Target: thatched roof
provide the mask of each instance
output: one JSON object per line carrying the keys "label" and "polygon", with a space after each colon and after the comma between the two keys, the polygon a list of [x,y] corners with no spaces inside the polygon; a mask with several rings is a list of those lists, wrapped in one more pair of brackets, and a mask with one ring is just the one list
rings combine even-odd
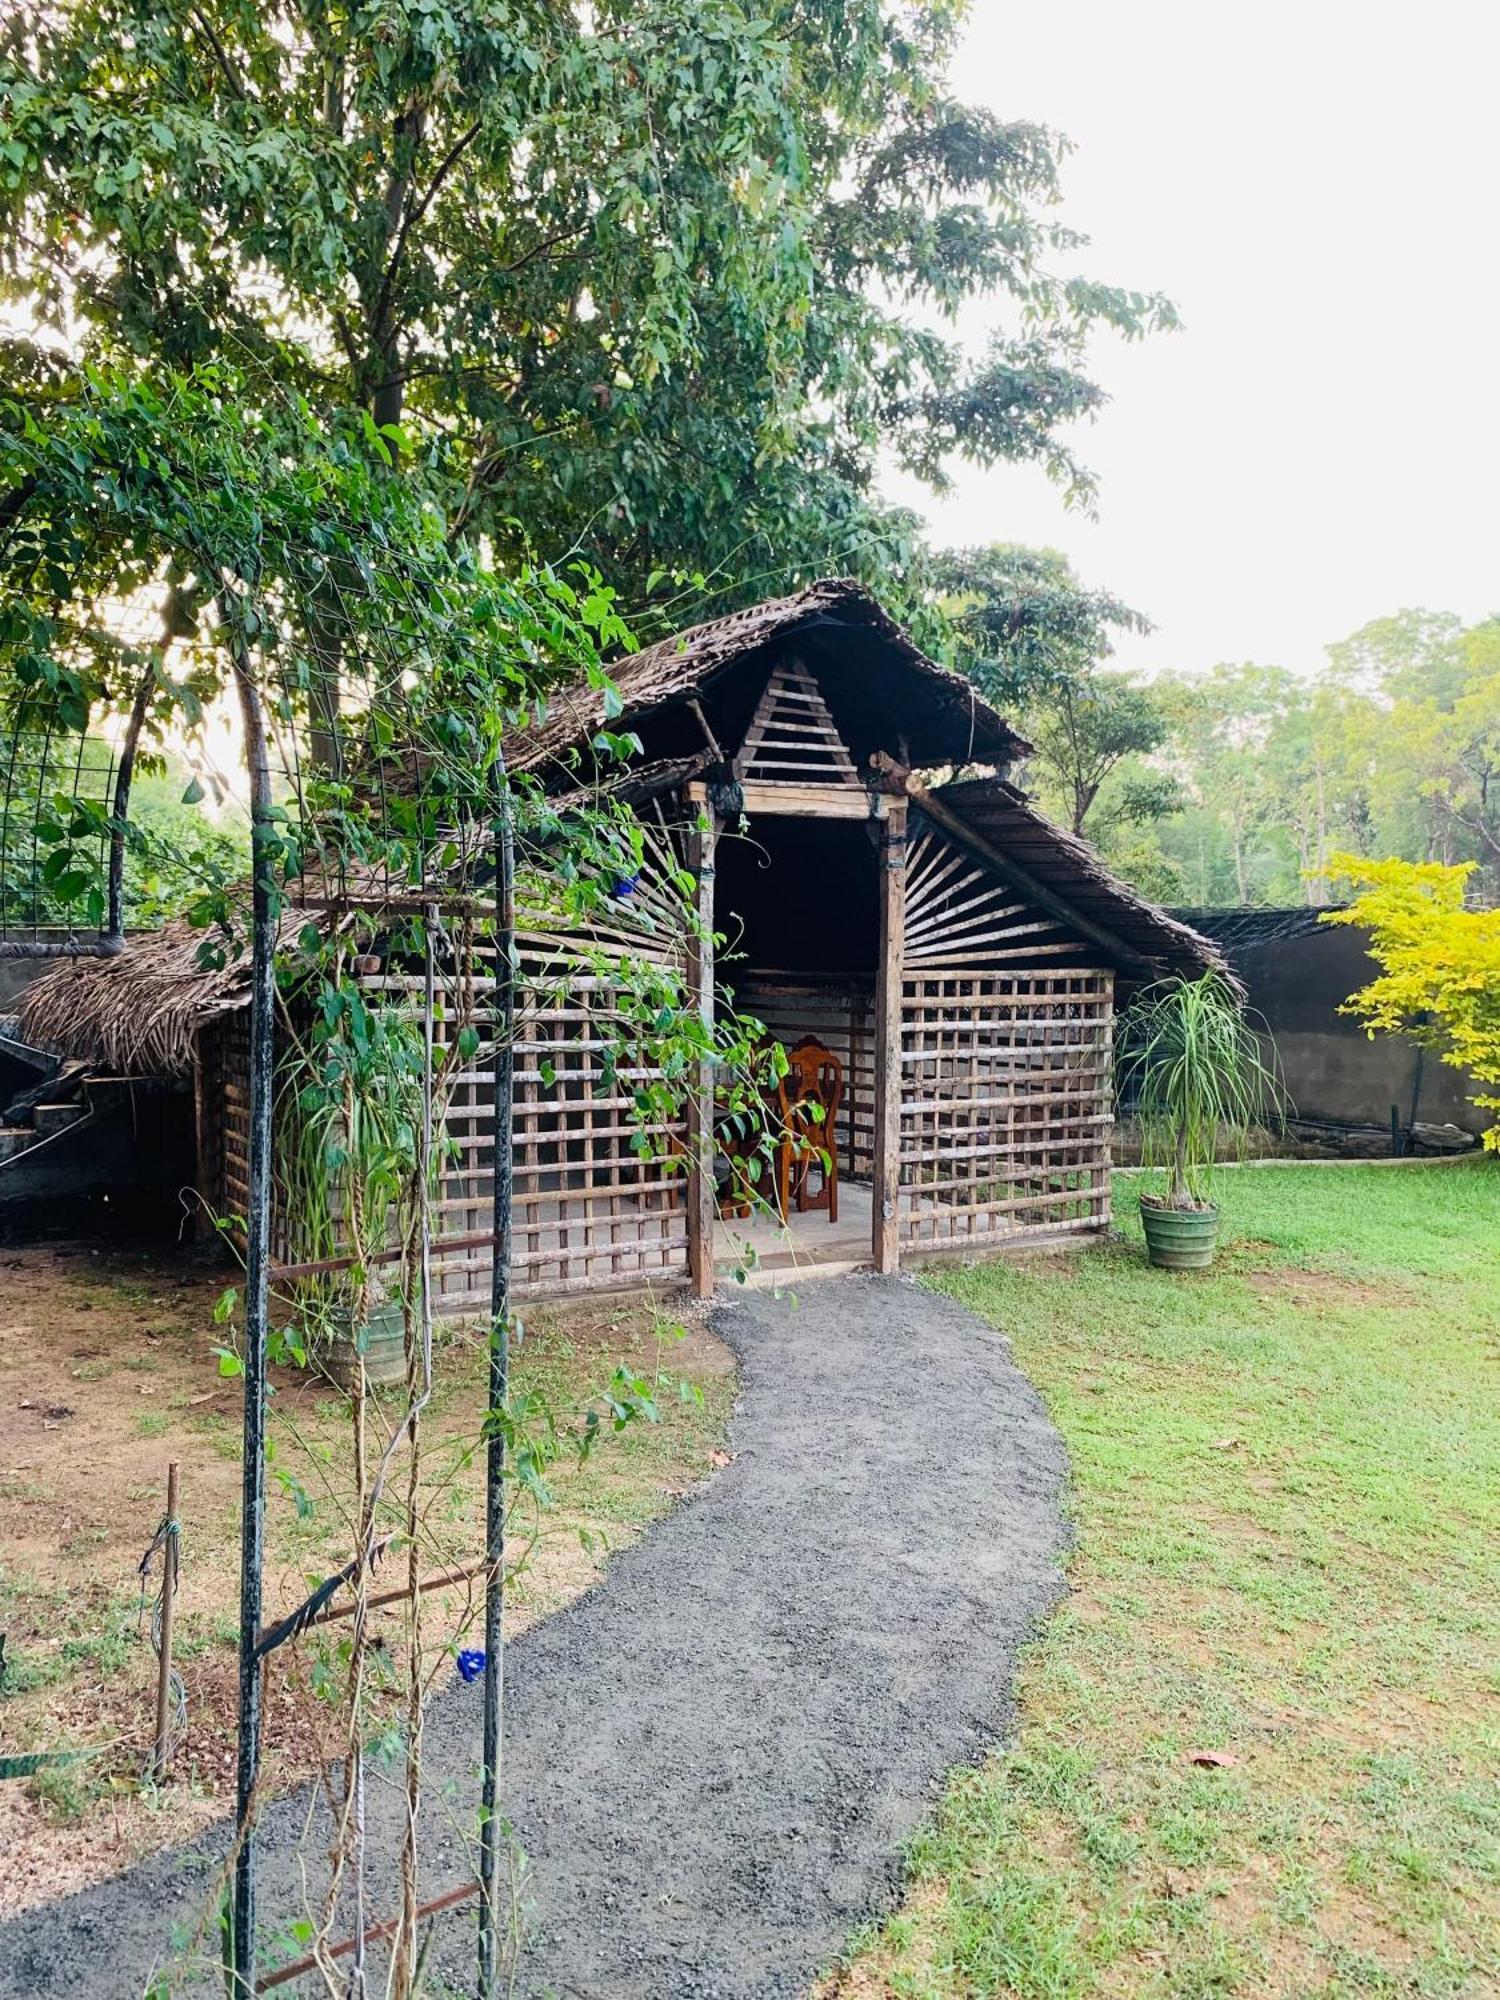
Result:
{"label": "thatched roof", "polygon": [[233,952],[222,969],[206,968],[199,959],[206,932],[180,919],[157,932],[131,937],[123,953],[112,959],[84,958],[58,961],[25,990],[16,1003],[20,1034],[34,1046],[50,1047],[62,1055],[103,1064],[118,1075],[176,1075],[191,1068],[194,1032],[201,1020],[244,1003],[245,967]]}
{"label": "thatched roof", "polygon": [[[626,707],[620,725],[707,686],[720,671],[779,638],[806,633],[808,651],[819,648],[819,664],[870,707],[895,715],[915,765],[1008,763],[1030,749],[965,680],[928,660],[861,585],[836,579],[695,628],[632,657],[613,672]],[[200,963],[204,932],[182,920],[132,940],[118,958],[62,961],[29,986],[18,1005],[20,1031],[26,1040],[125,1074],[184,1074],[192,1065],[195,1029],[205,1018],[244,1005],[249,977],[244,957],[231,948],[221,969]],[[1110,873],[1088,845],[1051,823],[1002,777],[947,783],[926,797],[1000,864],[1023,871],[1042,898],[1113,948],[1113,961],[1129,976],[1225,969],[1224,955],[1207,938],[1169,916]],[[593,735],[605,723],[603,695],[585,686],[566,691],[545,720],[509,746],[514,769],[538,771]],[[644,803],[707,769],[707,756],[640,762],[552,803],[563,807],[601,789],[631,803]],[[279,944],[289,948],[309,918],[324,928],[347,920],[350,902],[309,893],[283,910]],[[354,899],[368,915],[381,901],[368,882]]]}
{"label": "thatched roof", "polygon": [[632,762],[590,784],[550,795],[551,804],[557,809],[584,808],[598,800],[606,798],[630,805],[643,804],[677,789],[691,779],[701,776],[714,763],[712,753],[705,751],[693,757]]}
{"label": "thatched roof", "polygon": [[970,830],[977,840],[1020,870],[1085,923],[1119,943],[1122,961],[1129,969],[1195,977],[1210,969],[1228,973],[1227,960],[1216,944],[1153,903],[1111,872],[1088,843],[1048,819],[1013,785],[991,778],[952,781],[930,794],[936,805]]}
{"label": "thatched roof", "polygon": [[[247,1006],[250,995],[250,950],[244,933],[222,939],[223,965],[205,965],[200,954],[215,935],[180,919],[153,933],[135,935],[115,959],[58,960],[25,990],[17,1004],[18,1030],[25,1041],[124,1075],[183,1076],[193,1069],[196,1031],[205,1020]],[[326,938],[341,937],[355,950],[382,949],[381,934],[430,900],[473,913],[478,882],[453,880],[447,889],[409,883],[375,868],[351,864],[338,876],[306,873],[285,889],[273,948],[280,959],[297,952],[309,925]],[[638,881],[629,899],[587,918],[583,942],[592,956],[658,959],[683,949],[687,908],[675,886]],[[547,974],[560,947],[570,957],[580,940],[580,923],[558,896],[558,882],[544,862],[532,866],[524,849],[518,858],[516,913],[518,947],[531,972]],[[694,763],[685,771],[661,768],[638,772],[642,803],[698,768]],[[646,825],[641,832],[648,852],[663,836]],[[653,865],[657,879],[671,871]]]}
{"label": "thatched roof", "polygon": [[[1026,754],[1031,748],[980,695],[968,679],[932,661],[861,583],[847,578],[820,581],[794,594],[740,610],[672,636],[616,664],[609,673],[625,707],[608,726],[624,731],[650,713],[705,689],[722,671],[777,641],[806,634],[836,669],[846,658],[865,700],[881,707],[910,742],[913,763],[925,766],[962,763],[1007,764]],[[507,756],[515,769],[535,771],[586,744],[608,721],[603,692],[583,683],[554,696],[544,721],[507,743]]]}
{"label": "thatched roof", "polygon": [[1173,909],[1169,914],[1209,938],[1234,961],[1246,951],[1310,936],[1325,930],[1325,921],[1330,911],[1348,907],[1344,903],[1321,906],[1302,905],[1282,907],[1236,906],[1214,906]]}

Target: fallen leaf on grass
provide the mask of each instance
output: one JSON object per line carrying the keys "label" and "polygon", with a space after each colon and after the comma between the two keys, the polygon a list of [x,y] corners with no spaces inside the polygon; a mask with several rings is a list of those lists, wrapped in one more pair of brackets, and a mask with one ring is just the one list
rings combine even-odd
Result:
{"label": "fallen leaf on grass", "polygon": [[733,1455],[717,1448],[710,1451],[709,1456],[709,1463],[716,1468],[726,1467],[733,1462]]}
{"label": "fallen leaf on grass", "polygon": [[1190,1753],[1189,1761],[1196,1766],[1208,1768],[1231,1768],[1236,1766],[1239,1760],[1232,1753],[1214,1750],[1201,1750]]}

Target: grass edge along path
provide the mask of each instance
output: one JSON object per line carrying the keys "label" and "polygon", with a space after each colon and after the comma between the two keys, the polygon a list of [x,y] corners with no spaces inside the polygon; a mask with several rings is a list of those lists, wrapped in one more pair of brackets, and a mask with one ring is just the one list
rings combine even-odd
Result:
{"label": "grass edge along path", "polygon": [[1197,1278],[1145,1267],[1131,1177],[1115,1183],[1123,1241],[1077,1257],[963,1270],[931,1279],[1006,1332],[1064,1436],[1072,1461],[1070,1594],[1028,1655],[1012,1747],[951,1781],[941,1811],[913,1846],[908,1899],[822,1990],[841,1999],[966,1995],[1071,2000],[1078,1996],[1474,1996],[1500,1992],[1500,1175],[1500,1160],[1407,1170],[1274,1168],[1224,1177],[1225,1247],[1216,1271]]}

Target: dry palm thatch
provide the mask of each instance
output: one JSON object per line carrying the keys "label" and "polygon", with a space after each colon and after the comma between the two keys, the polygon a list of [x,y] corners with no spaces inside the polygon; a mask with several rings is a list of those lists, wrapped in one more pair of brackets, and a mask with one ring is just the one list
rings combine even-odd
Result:
{"label": "dry palm thatch", "polygon": [[[830,632],[863,639],[862,674],[876,676],[883,660],[899,678],[901,721],[925,763],[964,761],[1007,764],[1030,747],[978,693],[973,682],[928,658],[863,585],[847,577],[817,582],[794,594],[748,607],[674,635],[610,667],[610,677],[622,707],[610,728],[627,731],[638,717],[696,692],[727,667],[772,643],[806,631]],[[581,682],[556,694],[544,719],[515,738],[507,752],[512,769],[539,772],[588,742],[607,723],[610,711],[604,690]],[[882,699],[882,687],[871,679],[870,696]]]}
{"label": "dry palm thatch", "polygon": [[1035,883],[1062,900],[1077,917],[1096,926],[1163,975],[1174,973],[1193,979],[1210,970],[1229,977],[1228,962],[1216,943],[1166,912],[1112,872],[1089,842],[1052,822],[1013,784],[985,777],[947,782],[925,797],[917,790],[918,802],[948,813],[988,849],[1026,872]]}
{"label": "dry palm thatch", "polygon": [[[204,1021],[248,1004],[248,938],[219,938],[180,918],[157,932],[134,937],[116,959],[61,960],[28,987],[18,1006],[18,1033],[31,1044],[125,1075],[182,1076],[192,1073],[196,1033]],[[681,963],[691,913],[673,876],[678,865],[669,828],[660,821],[640,827],[644,869],[588,916],[562,908],[558,883],[538,856],[522,861],[516,884],[517,946],[529,979],[562,980],[581,954],[618,961]],[[451,883],[416,885],[393,880],[377,869],[345,867],[337,879],[308,875],[289,888],[277,923],[277,956],[292,953],[310,924],[321,934],[373,938],[393,919],[430,900],[441,906],[456,894],[485,892],[472,878],[473,852],[461,855]],[[220,943],[223,963],[204,963],[204,943]]]}
{"label": "dry palm thatch", "polygon": [[[201,957],[206,932],[181,918],[157,932],[134,937],[116,959],[61,960],[30,985],[18,1002],[18,1031],[25,1042],[103,1066],[120,1075],[177,1076],[191,1071],[196,1031],[203,1019],[243,1004],[247,969],[239,952],[231,948],[222,967],[205,966]],[[282,923],[294,933],[301,913],[289,913]]]}

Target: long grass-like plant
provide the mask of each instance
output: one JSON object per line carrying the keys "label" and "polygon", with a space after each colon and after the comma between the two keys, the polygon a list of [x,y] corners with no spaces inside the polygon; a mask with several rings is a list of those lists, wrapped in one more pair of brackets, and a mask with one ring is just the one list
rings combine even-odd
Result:
{"label": "long grass-like plant", "polygon": [[1244,1157],[1252,1127],[1281,1121],[1285,1099],[1274,1053],[1256,1032],[1234,987],[1219,972],[1209,971],[1196,980],[1166,979],[1141,991],[1123,1019],[1118,1073],[1121,1099],[1132,1103],[1140,1125],[1143,1166],[1166,1172],[1166,1191],[1141,1198],[1172,1210],[1211,1209],[1214,1168],[1223,1154]]}

